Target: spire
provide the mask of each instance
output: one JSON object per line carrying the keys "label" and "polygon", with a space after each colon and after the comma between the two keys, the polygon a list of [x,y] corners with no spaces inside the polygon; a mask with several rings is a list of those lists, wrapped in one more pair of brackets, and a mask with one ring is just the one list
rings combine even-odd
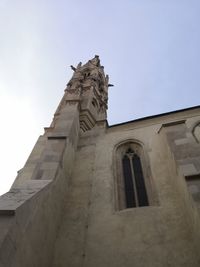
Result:
{"label": "spire", "polygon": [[107,116],[106,112],[107,108],[108,94],[108,87],[112,85],[109,84],[109,77],[104,72],[104,67],[101,65],[100,60],[98,55],[94,55],[96,56],[83,65],[81,62],[75,67],[71,65],[73,71],[73,75],[67,85],[66,92],[66,96],[65,100],[72,103],[74,101],[79,102],[80,108],[80,126],[83,131],[91,130],[95,125],[106,121]]}

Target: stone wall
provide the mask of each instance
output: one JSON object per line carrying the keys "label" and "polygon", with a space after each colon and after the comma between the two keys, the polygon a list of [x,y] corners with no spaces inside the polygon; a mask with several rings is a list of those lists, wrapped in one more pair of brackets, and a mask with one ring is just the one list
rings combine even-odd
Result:
{"label": "stone wall", "polygon": [[25,166],[20,172],[11,189],[8,193],[0,197],[0,266],[3,267],[40,267],[51,266],[55,241],[63,213],[63,209],[68,190],[68,184],[73,168],[73,163],[79,135],[79,117],[77,104],[70,106],[66,105],[57,119],[57,123],[52,127],[47,129],[44,135],[40,137],[29,158]]}
{"label": "stone wall", "polygon": [[[122,267],[166,267],[200,266],[200,262],[198,250],[200,233],[199,228],[199,210],[189,191],[185,180],[185,176],[199,173],[199,145],[193,136],[192,127],[200,118],[198,109],[170,114],[105,128],[103,124],[96,125],[92,130],[80,134],[78,103],[71,103],[63,106],[59,112],[53,124],[38,141],[25,166],[20,172],[10,192],[0,197],[0,266],[5,267],[62,267],[66,266],[75,267]],[[116,169],[115,152],[118,145],[127,140],[138,143],[142,146],[144,152],[145,164],[144,168],[150,182],[151,190],[148,190],[150,200],[150,206],[118,210],[116,203]]]}
{"label": "stone wall", "polygon": [[[200,265],[197,240],[195,236],[196,228],[190,224],[194,224],[194,216],[197,216],[195,222],[198,226],[199,214],[194,215],[192,200],[188,202],[189,194],[185,181],[175,157],[163,125],[182,120],[189,122],[197,117],[199,110],[194,110],[190,112],[184,112],[121,125],[109,128],[105,132],[101,132],[97,136],[98,129],[82,134],[79,142],[75,166],[70,185],[70,192],[67,198],[65,209],[65,213],[56,243],[53,267],[62,267],[66,266],[75,267],[83,266],[88,267],[117,266],[158,267],[171,266],[175,267],[192,266],[196,267]],[[114,152],[116,146],[126,140],[142,143],[152,186],[153,201],[150,206],[126,209],[120,211],[116,209],[115,196],[115,175]]]}
{"label": "stone wall", "polygon": [[[200,245],[200,208],[200,201],[193,198],[193,194],[189,189],[189,184],[190,186],[194,183],[193,187],[195,187],[195,193],[199,195],[199,189],[197,185],[200,183],[200,145],[197,141],[193,134],[193,129],[192,125],[194,125],[193,121],[199,122],[199,117],[194,117],[187,120],[177,122],[176,124],[164,124],[161,130],[161,134],[164,136],[169,155],[173,161],[177,168],[177,179],[175,179],[177,191],[181,197],[182,210],[185,210],[186,213],[185,220],[188,220],[188,224],[191,231],[191,235],[197,251]],[[194,177],[194,180],[190,178]],[[187,182],[191,180],[191,183]]]}

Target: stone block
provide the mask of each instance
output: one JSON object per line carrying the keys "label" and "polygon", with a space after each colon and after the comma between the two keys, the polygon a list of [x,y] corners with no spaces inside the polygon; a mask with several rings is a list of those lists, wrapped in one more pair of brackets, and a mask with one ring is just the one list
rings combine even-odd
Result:
{"label": "stone block", "polygon": [[195,175],[193,174],[198,174],[198,172],[195,167],[194,164],[184,164],[186,165],[180,165],[179,167],[181,172],[184,176]]}
{"label": "stone block", "polygon": [[192,141],[187,138],[180,138],[182,139],[177,139],[173,142],[175,142],[175,145],[179,146],[178,145],[188,144]]}

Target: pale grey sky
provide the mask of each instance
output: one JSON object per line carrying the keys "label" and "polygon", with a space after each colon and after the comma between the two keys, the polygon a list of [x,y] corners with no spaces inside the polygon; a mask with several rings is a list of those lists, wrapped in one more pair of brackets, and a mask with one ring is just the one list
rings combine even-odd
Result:
{"label": "pale grey sky", "polygon": [[83,1],[79,0],[68,1],[60,0],[0,0],[0,97],[1,125],[0,137],[1,157],[0,194],[8,190],[16,175],[16,171],[22,168],[31,150],[39,135],[43,133],[43,127],[48,126],[55,110],[62,96],[65,85],[72,75],[70,65],[76,65],[80,61],[85,62],[96,54],[100,55],[101,61],[110,77],[110,82],[114,84],[109,93],[109,106],[108,117],[109,125],[130,120],[141,117],[198,105],[200,97],[200,49],[200,0],[126,0],[122,1],[116,0],[87,0]]}

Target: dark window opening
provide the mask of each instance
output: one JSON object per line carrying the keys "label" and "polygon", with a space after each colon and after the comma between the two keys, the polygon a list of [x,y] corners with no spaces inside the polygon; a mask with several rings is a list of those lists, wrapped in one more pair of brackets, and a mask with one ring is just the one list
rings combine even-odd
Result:
{"label": "dark window opening", "polygon": [[90,76],[90,72],[86,72],[85,74],[84,72],[84,79],[85,79]]}
{"label": "dark window opening", "polygon": [[144,179],[141,163],[140,158],[130,147],[126,152],[122,160],[123,170],[124,182],[125,190],[126,208],[136,207],[147,206],[149,205]]}
{"label": "dark window opening", "polygon": [[127,208],[134,207],[136,206],[134,194],[133,182],[132,177],[131,167],[130,163],[130,159],[125,155],[123,159],[123,170],[124,178],[125,190],[126,202],[126,206]]}
{"label": "dark window opening", "polygon": [[97,102],[95,98],[92,99],[92,104],[95,108],[99,106],[98,105]]}

